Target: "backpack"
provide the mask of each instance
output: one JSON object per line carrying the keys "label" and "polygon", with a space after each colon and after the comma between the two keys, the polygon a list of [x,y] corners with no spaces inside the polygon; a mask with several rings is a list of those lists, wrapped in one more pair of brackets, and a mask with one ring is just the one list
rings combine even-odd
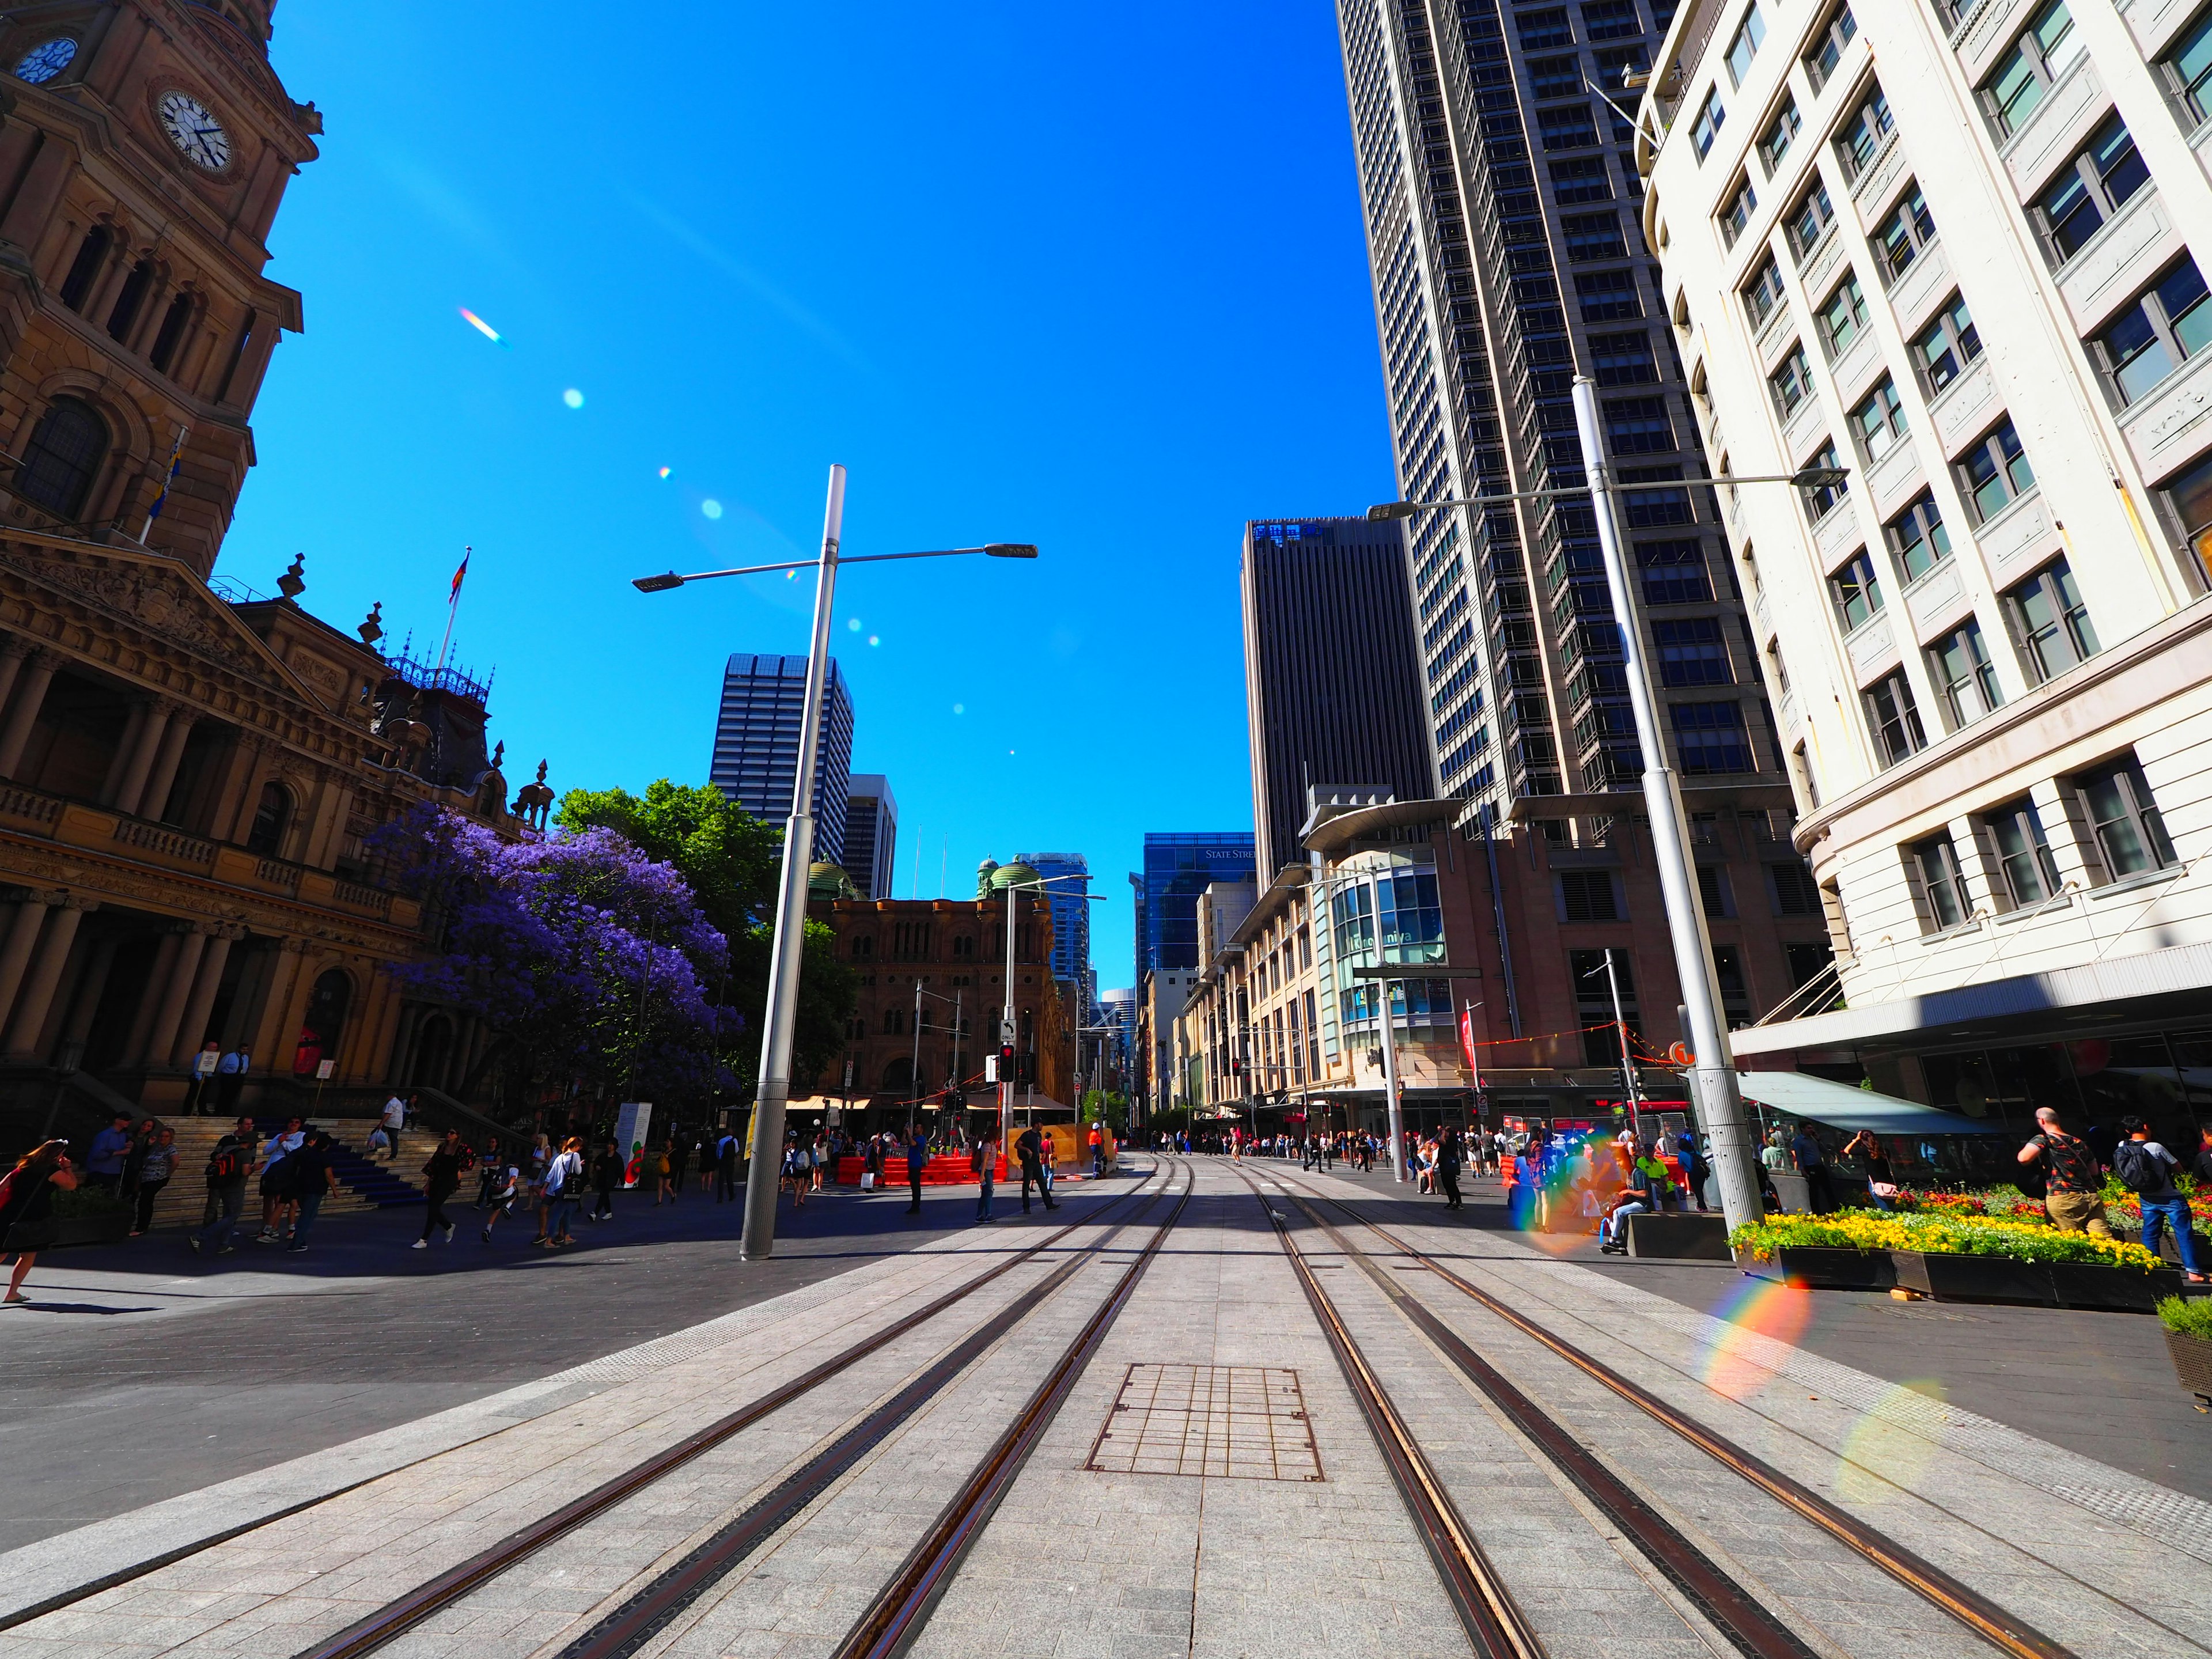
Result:
{"label": "backpack", "polygon": [[2164,1189],[2168,1181],[2162,1163],[2149,1152],[2146,1144],[2130,1139],[2120,1142],[2114,1149],[2111,1168],[2127,1188],[2141,1195]]}
{"label": "backpack", "polygon": [[211,1154],[205,1167],[204,1178],[207,1182],[230,1182],[240,1178],[243,1173],[240,1149],[234,1139],[219,1144]]}

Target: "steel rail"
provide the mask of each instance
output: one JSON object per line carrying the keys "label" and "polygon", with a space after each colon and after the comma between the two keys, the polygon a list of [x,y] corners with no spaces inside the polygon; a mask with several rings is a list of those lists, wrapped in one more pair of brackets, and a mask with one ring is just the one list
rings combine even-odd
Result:
{"label": "steel rail", "polygon": [[1146,1184],[1116,1196],[1087,1218],[1066,1224],[1033,1245],[811,1368],[769,1393],[703,1427],[428,1580],[336,1634],[300,1652],[296,1659],[360,1659],[550,1543],[796,1400],[1045,1251],[1079,1228],[1098,1224],[1101,1213],[1148,1195]]}
{"label": "steel rail", "polygon": [[1299,1187],[1338,1208],[1391,1247],[1674,1432],[2001,1650],[2020,1659],[2079,1659],[2073,1650],[2044,1634],[2002,1607],[1716,1431],[1712,1430],[1464,1278],[1333,1194],[1314,1191],[1302,1181]]}
{"label": "steel rail", "polygon": [[1746,1659],[1814,1659],[1814,1650],[1618,1476],[1604,1462],[1480,1355],[1415,1297],[1314,1210],[1304,1196],[1292,1194],[1292,1202],[1376,1284],[1395,1309],[1568,1478]]}
{"label": "steel rail", "polygon": [[1394,1404],[1291,1237],[1287,1221],[1250,1175],[1237,1171],[1266,1211],[1282,1249],[1327,1338],[1405,1503],[1414,1519],[1449,1597],[1476,1652],[1486,1659],[1544,1659],[1545,1649]]}
{"label": "steel rail", "polygon": [[905,1651],[922,1630],[960,1565],[1127,1304],[1146,1271],[1181,1218],[1196,1186],[1196,1166],[1185,1164],[1188,1182],[1171,1212],[1038,1389],[908,1558],[901,1569],[836,1649],[834,1659],[891,1659]]}

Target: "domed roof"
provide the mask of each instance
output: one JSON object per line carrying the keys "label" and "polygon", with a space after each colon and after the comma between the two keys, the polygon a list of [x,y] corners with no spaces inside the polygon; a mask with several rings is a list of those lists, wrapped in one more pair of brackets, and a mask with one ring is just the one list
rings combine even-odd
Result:
{"label": "domed roof", "polygon": [[1028,865],[1018,861],[997,867],[991,878],[993,888],[1001,890],[1013,884],[1033,883],[1039,879],[1038,871]]}
{"label": "domed roof", "polygon": [[847,898],[857,896],[857,889],[842,867],[833,863],[818,860],[811,866],[808,881],[809,899],[830,898]]}

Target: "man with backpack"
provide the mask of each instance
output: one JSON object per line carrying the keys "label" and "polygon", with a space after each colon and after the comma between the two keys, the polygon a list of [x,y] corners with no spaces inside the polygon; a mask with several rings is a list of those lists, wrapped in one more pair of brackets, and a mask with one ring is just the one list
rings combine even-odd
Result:
{"label": "man with backpack", "polygon": [[2162,1231],[2170,1224],[2175,1235],[2178,1254],[2189,1282],[2207,1283],[2196,1252],[2190,1206],[2172,1179],[2179,1163],[2161,1144],[2150,1139],[2148,1127],[2142,1118],[2131,1115],[2123,1120],[2122,1128],[2127,1138],[2116,1144],[2112,1159],[2112,1172],[2138,1198],[2142,1214],[2142,1245],[2155,1254]]}
{"label": "man with backpack", "polygon": [[308,1130],[302,1146],[289,1156],[297,1211],[287,1250],[289,1254],[304,1251],[307,1247],[307,1239],[323,1200],[337,1185],[331,1164],[332,1143],[330,1137],[319,1127]]}
{"label": "man with backpack", "polygon": [[1018,1137],[1015,1144],[1022,1174],[1022,1205],[1024,1214],[1030,1212],[1030,1188],[1033,1182],[1047,1211],[1059,1207],[1052,1197],[1042,1162],[1042,1137],[1035,1125],[1031,1124]]}
{"label": "man with backpack", "polygon": [[2088,1142],[2063,1131],[2057,1111],[2047,1107],[2037,1109],[2035,1115],[2040,1132],[2019,1151],[2018,1162],[2024,1165],[2042,1163],[2045,1185],[2045,1206],[2052,1224],[2062,1231],[2086,1231],[2093,1237],[2112,1237],[2105,1216],[2101,1171]]}
{"label": "man with backpack", "polygon": [[206,1198],[202,1230],[187,1242],[196,1253],[219,1255],[234,1253],[229,1238],[240,1216],[257,1139],[254,1122],[251,1117],[240,1117],[233,1130],[221,1137],[211,1150],[204,1171]]}

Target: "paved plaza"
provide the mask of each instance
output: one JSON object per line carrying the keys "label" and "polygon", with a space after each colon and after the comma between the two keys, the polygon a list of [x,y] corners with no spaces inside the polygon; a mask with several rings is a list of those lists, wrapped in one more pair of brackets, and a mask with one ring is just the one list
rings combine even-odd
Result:
{"label": "paved plaza", "polygon": [[[1370,1177],[1197,1158],[1064,1188],[1061,1212],[1026,1217],[1002,1189],[994,1227],[972,1227],[973,1189],[935,1194],[915,1221],[903,1196],[829,1195],[793,1215],[770,1263],[738,1262],[735,1206],[623,1207],[574,1255],[545,1260],[516,1237],[411,1251],[404,1217],[334,1219],[305,1271],[248,1254],[197,1266],[168,1238],[42,1261],[33,1307],[0,1317],[10,1493],[0,1552],[0,1657],[305,1653],[403,1595],[845,1353],[835,1373],[410,1626],[383,1651],[507,1659],[561,1653],[716,1540],[860,1424],[881,1426],[630,1651],[690,1655],[836,1655],[1071,1351],[1080,1357],[911,1641],[917,1655],[1407,1655],[1474,1651],[1391,1458],[1287,1251],[1291,1248],[1540,1648],[1552,1656],[1736,1653],[1705,1608],[1402,1315],[1401,1291],[1507,1377],[1810,1653],[1974,1655],[1990,1641],[1455,1287],[1452,1274],[2027,1623],[2057,1650],[2084,1656],[2212,1651],[2212,1425],[2178,1389],[2153,1320],[1774,1290],[1723,1266],[1620,1261],[1505,1231],[1495,1188],[1479,1182],[1463,1218]],[[884,1412],[963,1336],[975,1352],[945,1388]],[[1419,1258],[1385,1249],[1353,1218],[1378,1220]]]}

